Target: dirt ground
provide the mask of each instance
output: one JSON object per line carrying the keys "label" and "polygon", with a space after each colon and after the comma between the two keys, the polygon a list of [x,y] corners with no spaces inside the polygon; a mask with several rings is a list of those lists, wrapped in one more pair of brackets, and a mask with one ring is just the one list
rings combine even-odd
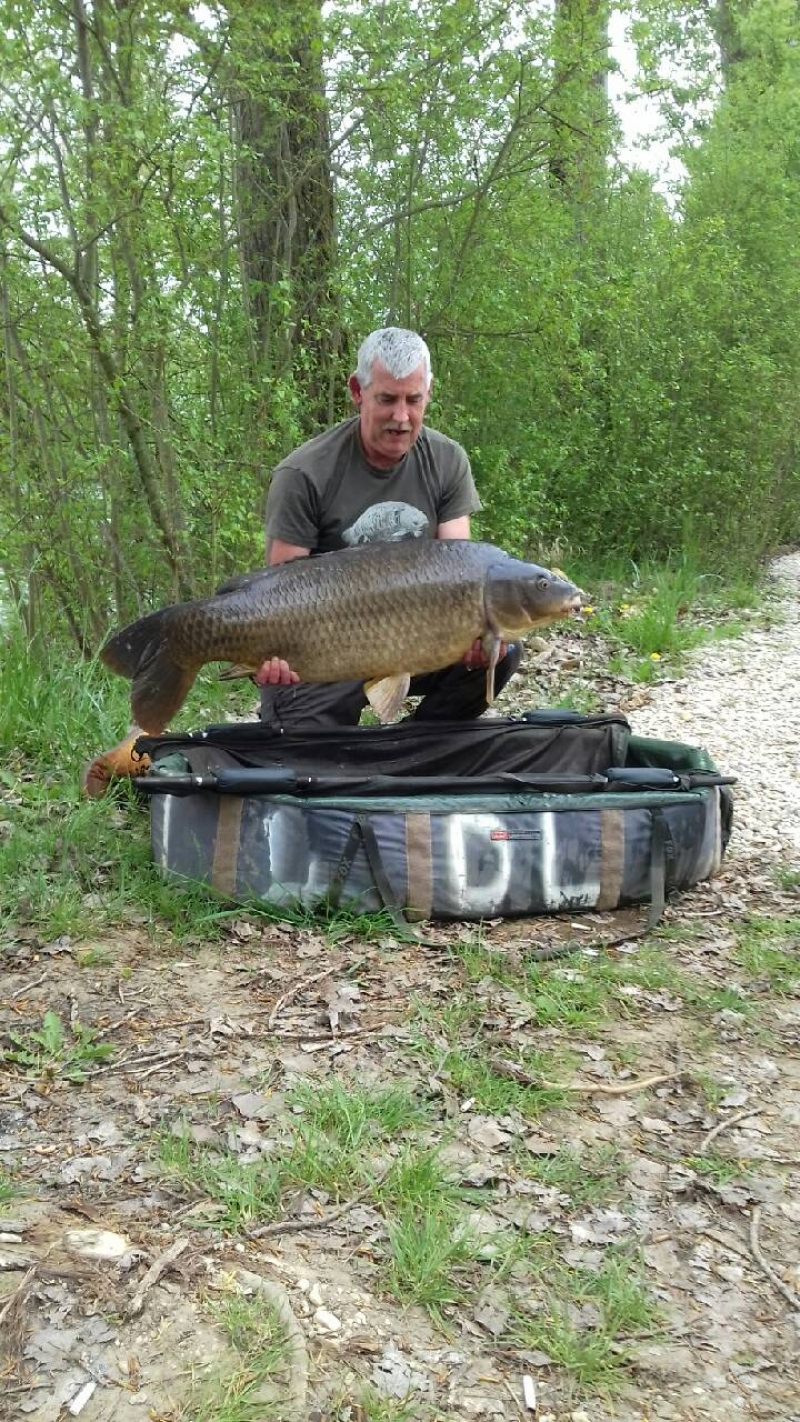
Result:
{"label": "dirt ground", "polygon": [[[686,1422],[800,1418],[800,991],[797,979],[742,965],[742,932],[754,919],[779,923],[782,952],[797,955],[800,899],[796,885],[759,860],[739,859],[670,908],[658,944],[680,975],[675,984],[636,971],[648,946],[642,937],[609,949],[600,943],[638,930],[639,913],[498,922],[481,927],[484,976],[462,949],[476,940],[477,925],[431,925],[420,943],[342,937],[333,944],[319,930],[262,922],[242,912],[221,942],[176,945],[136,925],[85,943],[42,941],[33,928],[10,928],[4,940],[1,1027],[6,1044],[40,1026],[47,1011],[92,1029],[111,1054],[86,1065],[86,1081],[8,1065],[0,1089],[0,1162],[20,1191],[0,1211],[0,1316],[3,1338],[2,1415],[42,1422],[79,1415],[87,1422],[191,1418],[192,1385],[210,1368],[233,1360],[208,1302],[260,1283],[295,1326],[296,1362],[288,1367],[285,1400],[245,1415],[353,1422],[394,1417]],[[256,1163],[275,1150],[291,1093],[301,1083],[322,1087],[334,1080],[358,1089],[399,1085],[425,1098],[430,1111],[426,1142],[440,1147],[451,1175],[468,1189],[470,1227],[487,1240],[441,1317],[397,1299],[387,1285],[386,1219],[369,1191],[337,1198],[312,1188],[283,1201],[283,1229],[238,1233],[219,1227],[219,1203],[163,1168],[157,1143],[170,1133]],[[620,1362],[609,1390],[584,1385],[570,1364],[540,1348],[509,1341],[508,1316],[537,1293],[524,1269],[492,1272],[492,1241],[513,1234],[547,1238],[561,1263],[592,1274],[620,1247],[635,1252],[658,1317],[617,1343]],[[566,1052],[559,1076],[571,1089],[557,1098],[489,1111],[448,1074],[443,1016],[456,1000],[472,1006],[461,1043],[493,1059]],[[543,967],[541,983],[578,990],[604,962],[620,968],[614,989],[584,1022],[544,1011],[545,996],[514,986],[528,953],[565,938],[585,940],[587,949]],[[544,1180],[531,1164],[560,1158],[565,1150],[589,1165],[604,1151],[616,1160],[610,1192],[598,1199]],[[596,1324],[590,1305],[574,1306],[571,1323],[589,1335]],[[379,1173],[402,1147],[382,1144],[372,1164]],[[420,1054],[420,1033],[434,1053]]]}

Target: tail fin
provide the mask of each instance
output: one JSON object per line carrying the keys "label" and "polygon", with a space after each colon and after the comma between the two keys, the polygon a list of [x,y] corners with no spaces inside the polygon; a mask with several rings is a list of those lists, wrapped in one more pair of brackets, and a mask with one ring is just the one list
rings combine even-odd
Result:
{"label": "tail fin", "polygon": [[169,638],[169,616],[173,609],[168,608],[153,612],[114,635],[101,649],[100,658],[110,669],[132,680],[131,699],[132,714],[137,725],[148,734],[159,734],[183,704],[203,661],[184,666],[176,660]]}
{"label": "tail fin", "polygon": [[196,678],[202,662],[186,667],[175,661],[167,644],[156,645],[152,654],[140,665],[134,677],[131,692],[131,705],[133,717],[142,730],[151,735],[159,734],[167,725],[183,704]]}

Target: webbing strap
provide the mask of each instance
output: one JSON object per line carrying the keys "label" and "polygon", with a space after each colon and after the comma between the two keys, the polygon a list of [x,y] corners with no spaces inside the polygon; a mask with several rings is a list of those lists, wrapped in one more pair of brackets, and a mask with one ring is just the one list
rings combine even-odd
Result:
{"label": "webbing strap", "polygon": [[654,928],[660,921],[664,911],[667,894],[671,886],[674,857],[674,845],[666,817],[660,808],[656,808],[651,811],[652,832],[651,841],[651,860],[650,905],[647,920],[648,931]]}
{"label": "webbing strap", "polygon": [[[386,872],[373,826],[367,817],[355,816],[331,882],[329,897],[332,904],[338,905],[345,885],[360,846],[363,846],[375,888],[383,906],[394,917],[403,922],[403,910],[395,895]],[[660,921],[664,911],[667,893],[671,887],[674,858],[674,845],[666,817],[659,807],[651,810],[651,838],[650,905],[647,920],[647,931],[653,929]]]}
{"label": "webbing strap", "polygon": [[374,828],[367,817],[355,816],[333,877],[329,896],[332,903],[337,906],[360,846],[363,846],[375,888],[383,906],[393,914],[401,914],[402,910],[393,891],[384,866]]}

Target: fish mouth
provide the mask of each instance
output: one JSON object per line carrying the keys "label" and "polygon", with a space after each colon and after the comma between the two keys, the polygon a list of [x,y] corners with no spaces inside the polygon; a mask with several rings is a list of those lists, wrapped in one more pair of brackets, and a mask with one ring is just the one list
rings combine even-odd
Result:
{"label": "fish mouth", "polygon": [[542,606],[534,615],[532,610],[526,615],[524,624],[513,632],[507,628],[511,635],[518,635],[522,632],[546,625],[556,620],[569,617],[580,611],[582,607],[582,594],[576,594],[556,603]]}
{"label": "fish mouth", "polygon": [[583,606],[584,594],[579,590],[578,592],[565,598],[558,606],[557,610],[544,614],[541,620],[546,621],[553,618],[566,617],[570,617],[580,612]]}

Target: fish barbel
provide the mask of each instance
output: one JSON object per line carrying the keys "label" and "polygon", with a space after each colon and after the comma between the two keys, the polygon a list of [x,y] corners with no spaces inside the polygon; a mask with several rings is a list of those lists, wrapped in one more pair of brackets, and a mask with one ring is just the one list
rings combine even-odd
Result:
{"label": "fish barbel", "polygon": [[581,594],[571,582],[538,566],[519,561],[493,545],[465,540],[410,539],[393,543],[376,543],[291,561],[233,579],[211,597],[154,611],[111,636],[99,653],[110,670],[132,679],[131,704],[135,724],[150,734],[160,733],[182,705],[202,664],[226,660],[254,670],[273,655],[286,660],[305,682],[365,681],[365,691],[381,720],[391,720],[407,693],[410,677],[456,663],[479,637],[488,656],[487,697],[492,700],[494,671],[501,642],[533,627],[570,614],[580,606]]}

